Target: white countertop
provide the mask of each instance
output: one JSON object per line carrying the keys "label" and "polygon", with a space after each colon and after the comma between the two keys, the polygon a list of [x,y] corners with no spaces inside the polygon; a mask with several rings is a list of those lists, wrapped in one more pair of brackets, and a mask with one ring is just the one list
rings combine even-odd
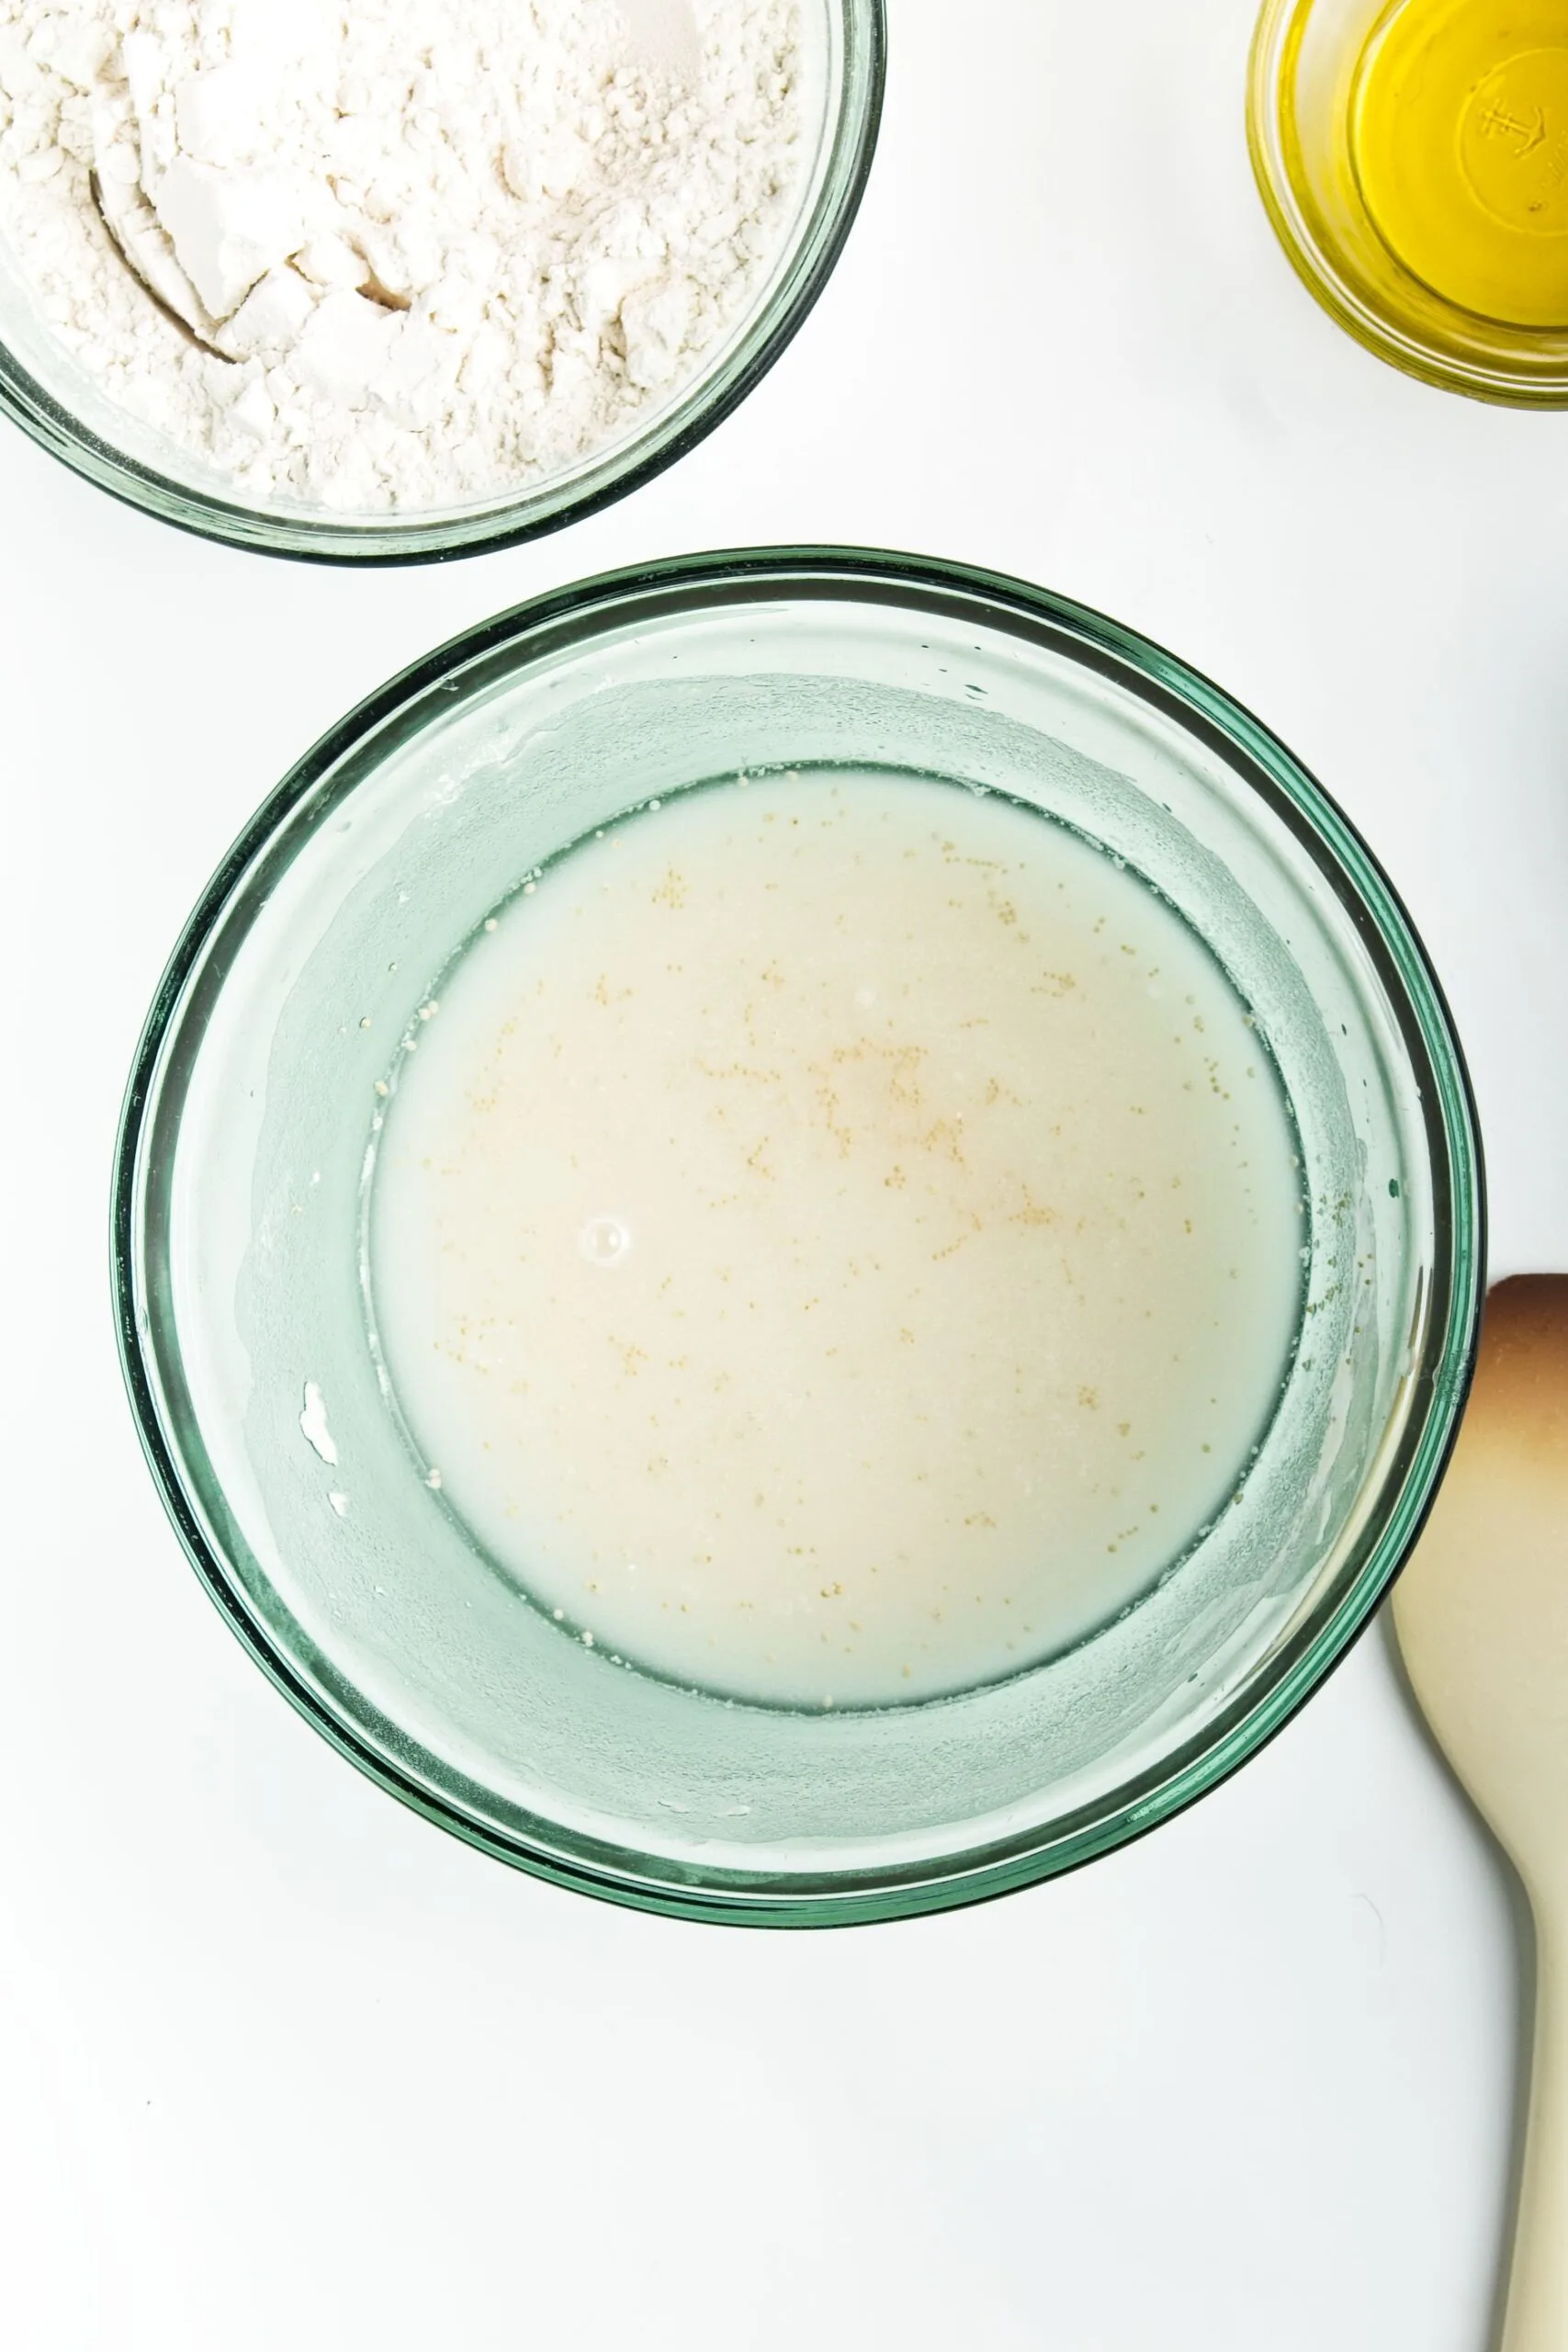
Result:
{"label": "white countertop", "polygon": [[121,1084],[161,965],[195,896],[250,809],[320,729],[402,662],[484,614],[579,574],[682,548],[820,537],[931,550],[1022,573],[1116,614],[1210,672],[1275,726],[1347,807],[1392,869],[1438,963],[1472,1061],[1491,1157],[1495,1272],[1568,1268],[1568,419],[1488,410],[1405,381],[1340,335],[1295,282],[1253,196],[1240,115],[1252,0],[897,0],[886,139],[859,228],[818,311],[741,414],[649,491],[542,545],[444,568],[355,577],[220,551],[120,509],[0,427],[0,688],[5,749],[4,935],[12,941],[6,1146],[6,1702],[0,1721],[0,2336],[21,2352],[780,2351],[797,2343],[927,2352],[1483,2352],[1498,2249],[1520,2023],[1518,1947],[1505,1873],[1405,1710],[1380,1631],[1264,1756],[1185,1817],[1081,1874],[974,1913],[847,1935],[785,1938],[674,1926],[579,1901],[485,1860],[405,1812],[344,1765],[252,1668],[186,1568],[142,1467],[115,1362],[106,1268],[107,1188]]}

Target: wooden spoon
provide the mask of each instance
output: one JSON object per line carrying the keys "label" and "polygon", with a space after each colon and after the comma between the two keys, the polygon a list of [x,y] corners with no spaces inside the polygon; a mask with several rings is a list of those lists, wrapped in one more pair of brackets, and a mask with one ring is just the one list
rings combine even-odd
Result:
{"label": "wooden spoon", "polygon": [[1537,1998],[1532,2089],[1502,2352],[1568,2352],[1568,1276],[1529,1276],[1500,1283],[1487,1301],[1477,1379],[1450,1469],[1416,1555],[1397,1587],[1393,1608],[1398,1640],[1416,1695],[1455,1770],[1518,1871],[1537,1930]]}

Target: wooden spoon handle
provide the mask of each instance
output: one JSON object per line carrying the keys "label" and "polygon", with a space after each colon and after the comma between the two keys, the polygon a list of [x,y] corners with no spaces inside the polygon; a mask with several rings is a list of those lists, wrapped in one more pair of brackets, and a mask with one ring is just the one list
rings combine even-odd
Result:
{"label": "wooden spoon handle", "polygon": [[1527,2138],[1502,2352],[1568,2352],[1568,1979],[1563,1973],[1565,1906],[1559,1905],[1553,1917],[1543,1905],[1537,1910],[1537,2007]]}

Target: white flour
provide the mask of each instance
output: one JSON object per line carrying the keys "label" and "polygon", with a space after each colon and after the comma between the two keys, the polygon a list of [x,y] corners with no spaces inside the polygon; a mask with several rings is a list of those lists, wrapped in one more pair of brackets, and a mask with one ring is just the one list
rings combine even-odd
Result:
{"label": "white flour", "polygon": [[[344,511],[436,508],[492,495],[572,466],[611,442],[691,377],[745,310],[793,212],[801,153],[794,0],[0,0],[0,230],[54,335],[115,401],[258,501],[283,496]],[[140,284],[104,225],[106,215],[184,327]]]}

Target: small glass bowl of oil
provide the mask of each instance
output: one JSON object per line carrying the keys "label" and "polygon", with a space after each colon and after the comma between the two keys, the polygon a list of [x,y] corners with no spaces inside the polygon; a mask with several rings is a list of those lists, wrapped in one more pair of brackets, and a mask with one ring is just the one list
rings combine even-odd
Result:
{"label": "small glass bowl of oil", "polygon": [[1568,0],[1266,0],[1254,40],[1249,92],[1249,142],[1263,198],[1292,262],[1325,308],[1371,350],[1427,381],[1482,398],[1533,407],[1568,406]]}

